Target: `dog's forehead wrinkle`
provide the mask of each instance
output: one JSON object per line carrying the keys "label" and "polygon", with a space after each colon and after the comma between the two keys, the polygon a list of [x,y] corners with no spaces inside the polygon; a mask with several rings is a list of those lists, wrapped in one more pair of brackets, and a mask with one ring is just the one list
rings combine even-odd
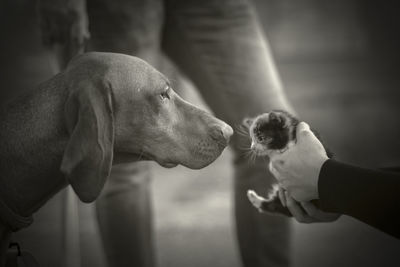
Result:
{"label": "dog's forehead wrinkle", "polygon": [[141,93],[145,91],[145,92],[150,94],[161,93],[165,88],[167,84],[167,80],[158,72],[154,70],[150,70],[150,72],[140,73],[142,74],[137,75],[135,83],[136,83],[135,90],[137,93]]}

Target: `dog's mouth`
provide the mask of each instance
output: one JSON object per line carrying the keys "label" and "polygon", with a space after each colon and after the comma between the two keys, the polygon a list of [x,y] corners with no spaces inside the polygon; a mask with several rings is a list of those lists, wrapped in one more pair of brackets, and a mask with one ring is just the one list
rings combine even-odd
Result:
{"label": "dog's mouth", "polygon": [[114,163],[118,164],[119,163],[127,163],[139,161],[154,161],[156,162],[163,167],[167,168],[171,168],[175,167],[179,164],[178,163],[170,161],[166,161],[159,159],[156,157],[148,153],[142,151],[142,152],[139,153],[121,152],[116,153],[114,157]]}
{"label": "dog's mouth", "polygon": [[114,162],[119,163],[126,163],[139,161],[146,160],[152,160],[152,158],[142,153],[121,152],[120,152],[118,152],[114,154]]}
{"label": "dog's mouth", "polygon": [[149,160],[157,162],[159,165],[165,168],[172,168],[177,166],[178,164],[178,163],[168,160],[164,160],[159,158],[155,156],[150,154],[150,153],[141,152],[141,153],[138,160]]}
{"label": "dog's mouth", "polygon": [[163,167],[168,168],[172,168],[177,166],[178,165],[177,163],[169,162],[158,162],[158,164],[159,164]]}

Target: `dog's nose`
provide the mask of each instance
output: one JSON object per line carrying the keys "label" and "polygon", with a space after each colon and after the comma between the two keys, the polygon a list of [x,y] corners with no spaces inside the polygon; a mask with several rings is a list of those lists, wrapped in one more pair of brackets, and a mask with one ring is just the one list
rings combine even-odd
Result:
{"label": "dog's nose", "polygon": [[222,141],[224,144],[224,145],[228,144],[229,141],[231,136],[233,135],[233,129],[228,124],[224,123],[223,124],[215,125],[212,129],[211,134],[212,138],[220,142]]}
{"label": "dog's nose", "polygon": [[227,143],[229,142],[230,138],[233,134],[233,130],[232,127],[227,124],[225,126],[221,128],[222,135],[225,139]]}

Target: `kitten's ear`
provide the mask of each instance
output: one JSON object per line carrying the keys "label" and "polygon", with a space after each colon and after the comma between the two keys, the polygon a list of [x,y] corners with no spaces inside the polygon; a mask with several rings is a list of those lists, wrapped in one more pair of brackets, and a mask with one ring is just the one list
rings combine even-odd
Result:
{"label": "kitten's ear", "polygon": [[245,127],[249,129],[253,122],[253,119],[251,118],[245,118],[242,123]]}
{"label": "kitten's ear", "polygon": [[270,112],[269,114],[269,118],[268,116],[270,123],[280,123],[281,121],[278,115],[274,112]]}

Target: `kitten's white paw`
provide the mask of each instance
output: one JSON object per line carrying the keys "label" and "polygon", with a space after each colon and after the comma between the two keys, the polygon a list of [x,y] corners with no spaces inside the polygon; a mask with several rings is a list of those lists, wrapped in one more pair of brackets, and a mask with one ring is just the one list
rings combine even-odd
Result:
{"label": "kitten's white paw", "polygon": [[265,200],[265,199],[259,196],[256,192],[252,190],[248,190],[247,192],[247,196],[249,200],[255,208],[257,208],[259,212],[263,212],[261,208],[263,200],[264,202]]}

